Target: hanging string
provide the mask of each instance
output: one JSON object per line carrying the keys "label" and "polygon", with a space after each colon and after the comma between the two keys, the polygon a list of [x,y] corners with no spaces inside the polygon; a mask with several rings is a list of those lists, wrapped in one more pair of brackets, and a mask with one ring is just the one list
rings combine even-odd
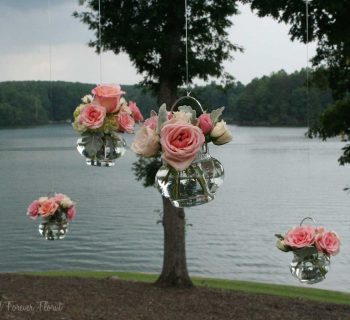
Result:
{"label": "hanging string", "polygon": [[185,0],[185,40],[186,62],[185,60],[186,66],[186,86],[187,96],[189,96],[191,92],[189,90],[189,71],[188,52],[188,11],[187,0]]}
{"label": "hanging string", "polygon": [[[52,26],[51,5],[51,0],[47,1],[48,22],[49,43],[49,57],[48,55],[49,61],[49,100],[50,110],[52,111],[53,107],[52,98],[53,97],[52,90]],[[49,193],[50,195],[54,193],[55,181],[55,179],[51,170],[50,179],[50,186]]]}
{"label": "hanging string", "polygon": [[101,29],[101,0],[98,0],[98,29],[99,47],[99,70],[100,80],[100,84],[102,84],[102,46]]}
{"label": "hanging string", "polygon": [[51,91],[52,73],[52,45],[51,34],[52,34],[51,30],[52,26],[51,9],[51,0],[48,0],[48,20],[50,37],[49,38],[49,73],[50,91],[50,99],[51,97]]}
{"label": "hanging string", "polygon": [[310,127],[310,110],[309,87],[309,0],[306,0],[305,11],[306,9],[306,97],[307,117],[307,125],[309,129]]}
{"label": "hanging string", "polygon": [[[306,19],[305,17],[306,35],[306,107],[307,125],[308,129],[306,130],[309,130],[310,126],[310,108],[309,77],[310,79],[309,72],[310,72],[309,67],[309,0],[305,0],[305,11]],[[311,172],[312,168],[311,163],[311,155],[310,148],[311,140],[309,137],[307,140],[307,191],[306,191],[309,196],[312,191],[311,182]],[[309,209],[309,213],[311,213],[310,207]]]}

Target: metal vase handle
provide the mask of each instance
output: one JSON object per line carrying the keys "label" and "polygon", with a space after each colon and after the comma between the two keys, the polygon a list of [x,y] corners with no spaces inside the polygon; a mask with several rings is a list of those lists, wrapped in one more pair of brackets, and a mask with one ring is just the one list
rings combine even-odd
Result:
{"label": "metal vase handle", "polygon": [[301,226],[302,226],[305,220],[311,220],[315,226],[316,228],[317,226],[317,224],[315,220],[311,217],[305,217],[305,218],[301,220],[300,225]]}
{"label": "metal vase handle", "polygon": [[183,96],[177,99],[172,106],[170,110],[173,111],[174,111],[174,110],[177,106],[177,104],[181,101],[186,99],[190,99],[195,102],[200,109],[201,112],[204,113],[204,110],[201,104],[198,100],[193,97],[189,95],[185,96]]}

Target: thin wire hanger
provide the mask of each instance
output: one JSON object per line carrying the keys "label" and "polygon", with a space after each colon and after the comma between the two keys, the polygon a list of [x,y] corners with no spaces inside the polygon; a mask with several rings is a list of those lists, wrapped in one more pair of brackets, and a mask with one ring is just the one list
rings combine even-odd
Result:
{"label": "thin wire hanger", "polygon": [[99,50],[99,68],[100,84],[102,84],[102,44],[101,27],[101,0],[98,0],[98,32]]}
{"label": "thin wire hanger", "polygon": [[186,90],[187,96],[190,96],[189,83],[189,71],[188,52],[188,9],[187,0],[185,0],[185,50],[186,56],[185,56],[186,74]]}
{"label": "thin wire hanger", "polygon": [[[49,51],[48,57],[49,59],[49,97],[50,109],[52,109],[53,102],[52,85],[52,25],[51,4],[51,0],[47,0],[47,13],[48,23],[49,41],[48,47]],[[54,194],[55,183],[55,179],[52,172],[51,173],[49,194]]]}
{"label": "thin wire hanger", "polygon": [[309,83],[309,0],[305,0],[305,4],[306,22],[305,20],[306,28],[306,98],[307,116],[307,123],[308,129],[310,126],[310,110]]}

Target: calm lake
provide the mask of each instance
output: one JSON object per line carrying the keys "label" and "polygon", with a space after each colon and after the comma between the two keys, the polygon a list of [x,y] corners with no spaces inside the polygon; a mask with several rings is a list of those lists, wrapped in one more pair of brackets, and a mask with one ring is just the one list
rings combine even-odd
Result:
{"label": "calm lake", "polygon": [[[130,150],[111,168],[95,168],[86,166],[84,160],[74,148],[77,138],[70,125],[55,125],[35,128],[0,130],[0,271],[69,270],[73,269],[160,272],[162,264],[163,230],[161,224],[156,224],[162,206],[160,194],[153,188],[144,188],[135,180],[131,167],[136,158]],[[288,266],[292,258],[292,253],[283,253],[275,248],[275,233],[284,233],[306,216],[313,216],[318,223],[336,231],[342,237],[342,247],[339,255],[331,259],[331,267],[326,280],[314,287],[350,292],[350,194],[342,190],[349,185],[350,167],[340,167],[337,162],[343,143],[337,140],[326,141],[310,140],[304,137],[305,128],[266,128],[232,127],[235,140],[229,144],[221,147],[211,146],[210,151],[225,167],[225,181],[215,200],[208,204],[186,210],[189,226],[187,230],[187,255],[190,274],[211,277],[279,283],[295,285],[300,285],[290,274]],[[65,193],[76,201],[78,210],[77,218],[71,225],[67,237],[61,241],[46,241],[38,234],[38,221],[29,220],[25,214],[29,203],[40,196],[54,191]],[[131,136],[127,139],[130,146]]]}

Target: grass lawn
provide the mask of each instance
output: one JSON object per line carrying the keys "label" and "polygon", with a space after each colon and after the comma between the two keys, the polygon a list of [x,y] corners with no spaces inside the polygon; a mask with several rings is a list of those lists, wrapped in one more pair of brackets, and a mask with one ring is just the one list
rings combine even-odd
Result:
{"label": "grass lawn", "polygon": [[[192,280],[196,286],[246,292],[253,293],[274,295],[295,298],[301,298],[333,303],[350,305],[350,294],[346,293],[303,287],[270,284],[254,282],[230,280],[192,277]],[[103,278],[115,276],[122,280],[146,282],[153,282],[157,279],[157,275],[152,274],[123,272],[83,271],[50,271],[48,272],[36,272],[24,273],[27,275],[52,276],[72,277],[93,278]]]}

